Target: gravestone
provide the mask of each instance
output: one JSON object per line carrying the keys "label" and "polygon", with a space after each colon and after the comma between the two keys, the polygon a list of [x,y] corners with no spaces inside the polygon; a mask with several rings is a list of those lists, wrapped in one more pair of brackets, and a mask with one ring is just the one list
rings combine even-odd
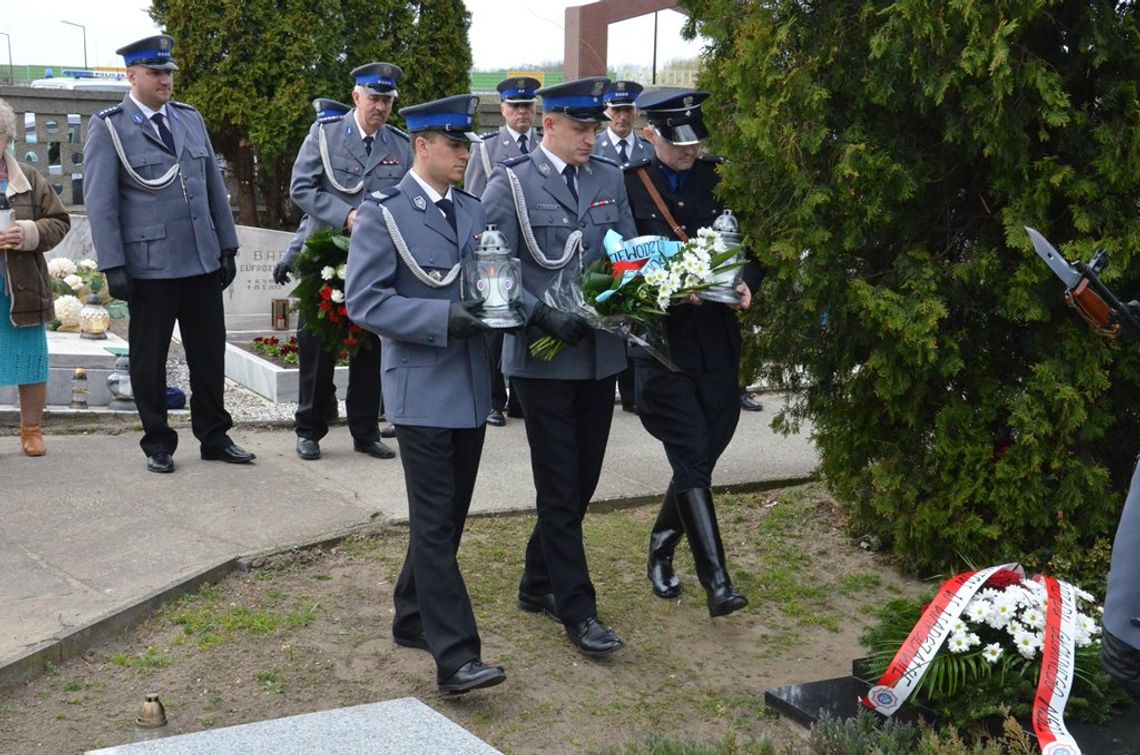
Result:
{"label": "gravestone", "polygon": [[502,755],[499,751],[413,697],[295,716],[90,751],[86,755],[216,755],[220,753],[241,753],[245,755],[311,755],[315,753],[334,753],[347,755]]}

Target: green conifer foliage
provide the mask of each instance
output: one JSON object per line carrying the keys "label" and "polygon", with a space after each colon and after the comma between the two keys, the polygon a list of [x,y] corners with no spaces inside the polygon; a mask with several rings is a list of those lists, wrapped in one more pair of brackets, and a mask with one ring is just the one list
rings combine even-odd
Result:
{"label": "green conifer foliage", "polygon": [[1112,534],[1140,443],[1140,347],[1100,340],[1062,301],[1060,283],[1034,253],[1022,226],[1035,226],[1074,262],[1104,247],[1113,258],[1105,279],[1124,300],[1140,296],[1140,100],[1140,34],[1135,3],[1094,0],[681,0],[693,16],[689,27],[710,39],[701,86],[713,92],[706,108],[715,151],[726,156],[722,194],[743,219],[749,245],[769,270],[758,300],[748,358],[768,379],[797,392],[798,402],[779,421],[786,426],[810,419],[829,483],[852,504],[855,530],[882,534],[905,563],[922,572],[1018,557],[1034,565]]}

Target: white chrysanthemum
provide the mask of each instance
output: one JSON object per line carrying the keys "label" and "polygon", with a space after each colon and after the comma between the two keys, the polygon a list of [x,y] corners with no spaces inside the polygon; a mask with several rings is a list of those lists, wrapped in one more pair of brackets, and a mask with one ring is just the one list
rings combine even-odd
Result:
{"label": "white chrysanthemum", "polygon": [[1077,647],[1087,647],[1094,643],[1092,635],[1079,628],[1078,629],[1075,635],[1075,643]]}
{"label": "white chrysanthemum", "polygon": [[996,600],[1002,593],[993,588],[983,588],[977,595],[978,598],[992,602]]}
{"label": "white chrysanthemum", "polygon": [[1084,590],[1080,588],[1075,588],[1076,595],[1079,599],[1090,603],[1095,600],[1091,594]]}
{"label": "white chrysanthemum", "polygon": [[1046,619],[1044,614],[1040,609],[1031,606],[1022,611],[1020,618],[1021,622],[1030,628],[1038,630],[1044,628]]}
{"label": "white chrysanthemum", "polygon": [[655,288],[659,287],[667,280],[667,274],[663,268],[656,268],[644,274],[645,280],[647,284]]}
{"label": "white chrysanthemum", "polygon": [[1010,636],[1013,637],[1022,632],[1028,632],[1027,627],[1016,620],[1010,620],[1005,627],[1005,629]]}
{"label": "white chrysanthemum", "polygon": [[717,254],[723,253],[729,249],[723,238],[718,234],[715,240],[713,251]]}
{"label": "white chrysanthemum", "polygon": [[62,278],[68,275],[74,274],[77,270],[75,263],[71,259],[57,257],[48,262],[48,271],[51,276],[57,278]]}
{"label": "white chrysanthemum", "polygon": [[1027,606],[1036,605],[1038,601],[1030,592],[1017,585],[1010,585],[1004,592],[1005,597],[1020,606]]}
{"label": "white chrysanthemum", "polygon": [[345,302],[345,295],[343,291],[334,288],[330,297],[332,301],[339,304]]}
{"label": "white chrysanthemum", "polygon": [[966,634],[969,630],[969,628],[964,620],[959,617],[952,620],[950,627],[951,634]]}
{"label": "white chrysanthemum", "polygon": [[336,269],[336,276],[342,280],[346,280],[347,270],[347,263],[339,265]]}
{"label": "white chrysanthemum", "polygon": [[64,277],[63,282],[74,291],[79,291],[84,285],[83,279],[73,273]]}
{"label": "white chrysanthemum", "polygon": [[965,634],[961,633],[953,633],[947,642],[947,646],[952,653],[962,653],[967,651],[970,647],[969,642]]}
{"label": "white chrysanthemum", "polygon": [[83,307],[83,305],[76,296],[64,295],[57,298],[54,302],[55,316],[64,326],[76,325],[79,321],[79,314]]}
{"label": "white chrysanthemum", "polygon": [[965,612],[968,619],[974,623],[980,623],[984,622],[992,610],[993,606],[990,601],[975,598],[967,606]]}
{"label": "white chrysanthemum", "polygon": [[976,633],[970,632],[965,635],[967,642],[970,647],[976,647],[981,644],[981,639]]}
{"label": "white chrysanthemum", "polygon": [[331,266],[325,266],[320,270],[320,275],[323,280],[330,280],[334,278],[336,274],[336,270]]}
{"label": "white chrysanthemum", "polygon": [[698,239],[710,238],[714,238],[718,236],[717,232],[709,227],[703,227],[698,229],[697,234]]}
{"label": "white chrysanthemum", "polygon": [[998,598],[993,603],[993,607],[987,621],[990,626],[996,629],[1000,629],[1006,626],[1015,616],[1018,607],[1016,601],[999,594]]}
{"label": "white chrysanthemum", "polygon": [[996,662],[1003,654],[1003,648],[997,643],[990,643],[983,649],[982,654],[983,658],[988,662],[992,664]]}
{"label": "white chrysanthemum", "polygon": [[96,261],[89,259],[82,259],[78,264],[78,268],[89,271],[93,271],[98,268],[98,264]]}
{"label": "white chrysanthemum", "polygon": [[671,296],[662,289],[659,293],[657,299],[657,307],[662,310],[664,310],[668,308],[671,302]]}
{"label": "white chrysanthemum", "polygon": [[1092,618],[1082,613],[1078,613],[1077,623],[1078,631],[1086,633],[1092,637],[1100,633],[1100,625]]}
{"label": "white chrysanthemum", "polygon": [[1014,644],[1019,653],[1027,659],[1031,659],[1035,657],[1038,646],[1036,635],[1021,630],[1014,638]]}

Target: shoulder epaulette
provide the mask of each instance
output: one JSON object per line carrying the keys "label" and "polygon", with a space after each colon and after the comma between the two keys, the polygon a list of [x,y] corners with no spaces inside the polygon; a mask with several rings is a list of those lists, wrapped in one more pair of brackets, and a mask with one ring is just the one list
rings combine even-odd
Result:
{"label": "shoulder epaulette", "polygon": [[522,155],[516,156],[505,160],[499,161],[498,164],[510,167],[528,161],[530,157],[529,153]]}
{"label": "shoulder epaulette", "polygon": [[702,156],[697,159],[703,162],[718,164],[727,162],[727,159],[721,156]]}
{"label": "shoulder epaulette", "polygon": [[637,136],[637,141],[643,143],[651,145],[652,144],[648,139],[643,136],[639,134]]}
{"label": "shoulder epaulette", "polygon": [[496,130],[488,131],[484,133],[480,134],[480,138],[485,140],[494,138],[498,133],[497,129]]}
{"label": "shoulder epaulette", "polygon": [[316,118],[316,122],[323,124],[328,123],[332,123],[340,120],[345,116],[342,114],[338,114],[334,115],[330,115]]}
{"label": "shoulder epaulette", "polygon": [[96,113],[97,117],[104,118],[104,119],[113,114],[121,111],[123,107],[121,103],[105,109]]}
{"label": "shoulder epaulette", "polygon": [[389,124],[387,124],[387,127],[396,134],[401,137],[406,141],[410,142],[411,138],[408,133],[400,129]]}
{"label": "shoulder epaulette", "polygon": [[190,104],[178,101],[171,100],[170,104],[180,108],[192,111],[197,112],[195,108]]}
{"label": "shoulder epaulette", "polygon": [[392,186],[380,191],[375,191],[370,194],[368,198],[369,200],[381,203],[395,196],[399,193],[399,188],[396,186]]}
{"label": "shoulder epaulette", "polygon": [[596,154],[591,154],[589,158],[611,165],[615,167],[621,167],[618,162],[609,158],[608,157]]}
{"label": "shoulder epaulette", "polygon": [[470,192],[458,187],[453,186],[452,191],[460,193],[477,201],[481,201],[478,196]]}
{"label": "shoulder epaulette", "polygon": [[622,170],[626,171],[648,165],[652,162],[650,158],[643,158],[636,161],[625,164],[622,166]]}

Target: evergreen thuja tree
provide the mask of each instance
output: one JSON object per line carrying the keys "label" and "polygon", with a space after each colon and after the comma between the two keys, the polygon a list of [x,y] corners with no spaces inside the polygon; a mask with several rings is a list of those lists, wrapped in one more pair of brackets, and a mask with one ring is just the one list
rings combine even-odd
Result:
{"label": "evergreen thuja tree", "polygon": [[1112,533],[1140,442],[1140,347],[1098,339],[1062,302],[1060,284],[1034,253],[1022,226],[1037,227],[1071,259],[1088,259],[1100,247],[1113,256],[1105,280],[1124,299],[1140,297],[1140,127],[1140,32],[1134,3],[1097,0],[862,0],[681,0],[692,15],[690,28],[709,39],[701,85],[713,93],[705,108],[716,150],[731,160],[723,168],[723,197],[743,217],[748,243],[769,271],[753,316],[748,359],[769,380],[794,392],[795,404],[777,420],[786,428],[810,420],[828,484],[851,504],[853,528],[882,534],[907,565],[922,572],[1017,558],[1034,567],[1059,554],[1072,555]]}
{"label": "evergreen thuja tree", "polygon": [[415,5],[418,9],[414,34],[410,43],[409,59],[415,62],[407,77],[408,103],[428,101],[469,91],[472,56],[468,35],[471,16],[462,0],[419,0]]}

